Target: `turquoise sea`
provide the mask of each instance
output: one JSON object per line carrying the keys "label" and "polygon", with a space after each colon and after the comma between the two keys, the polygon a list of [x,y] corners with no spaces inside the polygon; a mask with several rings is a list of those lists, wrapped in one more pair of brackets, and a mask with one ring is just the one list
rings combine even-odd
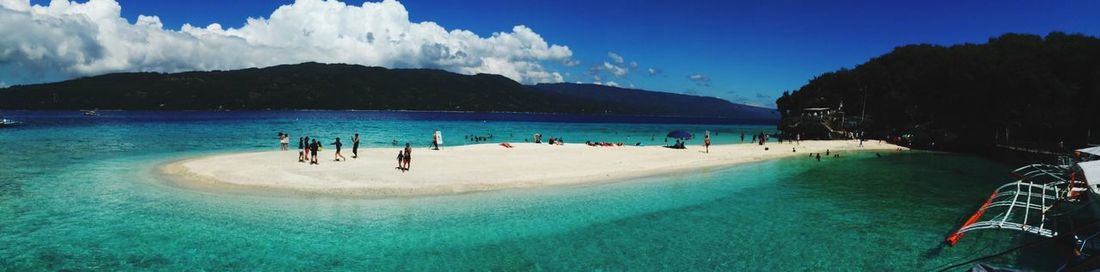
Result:
{"label": "turquoise sea", "polygon": [[[296,138],[307,134],[327,140],[360,132],[367,146],[389,146],[392,139],[426,147],[434,130],[443,130],[446,145],[470,144],[462,135],[493,135],[492,142],[519,142],[536,132],[575,143],[590,140],[664,145],[662,135],[673,129],[716,132],[715,143],[739,143],[741,131],[749,134],[773,130],[772,125],[730,125],[721,120],[630,117],[609,118],[558,115],[389,112],[102,112],[96,117],[84,117],[78,112],[12,112],[5,116],[27,122],[22,126],[0,130],[0,270],[350,270],[355,271],[422,270],[575,270],[874,271],[934,270],[944,265],[997,252],[1019,244],[1018,237],[1008,231],[969,235],[955,248],[941,248],[941,239],[998,184],[1009,181],[1009,166],[966,155],[926,152],[852,153],[819,161],[799,157],[607,184],[507,190],[446,196],[380,199],[256,196],[214,193],[174,187],[155,176],[151,169],[164,162],[208,154],[276,149],[276,132],[286,132]],[[1017,257],[1011,254],[991,261],[1012,264]]]}

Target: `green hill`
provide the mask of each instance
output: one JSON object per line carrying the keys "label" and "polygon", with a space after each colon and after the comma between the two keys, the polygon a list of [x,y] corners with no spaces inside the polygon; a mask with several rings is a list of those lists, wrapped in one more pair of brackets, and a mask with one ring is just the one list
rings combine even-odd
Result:
{"label": "green hill", "polygon": [[[0,90],[0,109],[58,110],[63,109],[189,110],[344,109],[375,110],[414,110],[577,113],[711,117],[776,121],[779,116],[772,110],[735,104],[719,99],[627,89],[604,90],[586,85],[569,84],[526,86],[502,76],[485,74],[463,75],[438,70],[418,69],[391,69],[341,64],[304,63],[300,64],[227,71],[167,73],[117,73],[45,84],[15,86]],[[575,86],[595,92],[614,92],[616,99],[607,99],[570,92],[559,92],[556,87]],[[662,97],[663,104],[659,106],[633,100],[649,99],[655,95]],[[712,111],[700,111],[695,108],[708,108]]]}
{"label": "green hill", "polygon": [[[964,44],[945,46],[923,44],[903,46],[851,69],[843,69],[818,76],[795,92],[785,94],[776,101],[782,118],[779,128],[785,132],[823,135],[804,125],[803,109],[825,107],[836,109],[843,103],[844,123],[832,129],[852,131],[864,130],[871,136],[911,135],[914,145],[925,146],[935,142],[941,148],[960,149],[991,147],[995,144],[1019,145],[1054,149],[1063,141],[1067,148],[1097,142],[1100,132],[1100,107],[1094,106],[1100,99],[1100,38],[1055,32],[1046,36],[1007,34],[990,39],[986,44]],[[867,120],[862,121],[865,99]]]}

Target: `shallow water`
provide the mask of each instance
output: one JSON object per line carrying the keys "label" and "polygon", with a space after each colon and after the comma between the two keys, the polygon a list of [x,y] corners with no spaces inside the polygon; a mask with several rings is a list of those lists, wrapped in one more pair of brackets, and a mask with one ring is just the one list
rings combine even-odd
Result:
{"label": "shallow water", "polygon": [[[662,134],[671,129],[716,131],[715,143],[738,143],[741,130],[751,133],[772,129],[764,125],[668,124],[669,119],[620,119],[611,124],[592,117],[501,114],[341,112],[180,113],[104,112],[97,118],[84,118],[77,112],[6,112],[8,117],[29,122],[25,127],[0,130],[5,148],[0,149],[0,185],[0,264],[7,270],[68,269],[123,270],[133,269],[188,270],[710,270],[925,270],[1013,247],[1009,233],[968,235],[958,247],[941,249],[940,241],[956,222],[998,184],[1007,181],[1008,167],[971,156],[920,152],[888,152],[881,159],[869,153],[844,153],[842,158],[796,158],[755,163],[608,184],[508,190],[447,196],[381,199],[342,199],[310,196],[274,197],[220,194],[170,187],[150,171],[159,163],[203,154],[274,149],[276,131],[285,131],[296,137],[306,132],[326,140],[360,131],[367,146],[389,146],[390,140],[430,139],[431,130],[442,129],[447,144],[467,144],[462,134],[494,135],[493,141],[521,142],[535,132],[575,142],[591,140],[664,145]],[[994,261],[1013,262],[1014,255]]]}

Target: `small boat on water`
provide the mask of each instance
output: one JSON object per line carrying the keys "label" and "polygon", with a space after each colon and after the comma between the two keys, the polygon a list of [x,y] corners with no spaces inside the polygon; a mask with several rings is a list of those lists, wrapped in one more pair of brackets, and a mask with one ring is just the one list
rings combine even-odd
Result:
{"label": "small boat on water", "polygon": [[8,127],[15,126],[20,124],[22,123],[14,120],[4,118],[0,118],[0,128],[4,127]]}
{"label": "small boat on water", "polygon": [[98,116],[98,113],[95,111],[97,110],[82,110],[83,115],[86,116]]}

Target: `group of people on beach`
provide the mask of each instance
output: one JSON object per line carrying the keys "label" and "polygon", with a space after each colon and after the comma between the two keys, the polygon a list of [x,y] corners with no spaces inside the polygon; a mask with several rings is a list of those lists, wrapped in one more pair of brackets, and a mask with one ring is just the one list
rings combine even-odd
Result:
{"label": "group of people on beach", "polygon": [[[299,138],[298,149],[299,151],[298,162],[313,165],[319,165],[319,152],[323,151],[324,147],[323,143],[317,138],[311,138],[307,136]],[[400,150],[397,157],[397,169],[403,172],[410,170],[412,149],[410,144],[406,143],[404,149]],[[347,159],[342,153],[343,143],[339,137],[335,137],[335,141],[329,144],[335,147],[335,153],[333,154],[334,162],[347,161]],[[434,150],[440,150],[442,143],[442,133],[439,131],[434,131],[432,142],[430,147]],[[279,132],[278,135],[280,146],[280,150],[285,151],[289,150],[289,134]],[[352,159],[358,158],[358,151],[360,144],[360,137],[358,133],[355,133],[352,138]],[[393,142],[395,146],[397,142],[395,138]]]}
{"label": "group of people on beach", "polygon": [[[298,162],[305,163],[312,165],[319,165],[319,161],[318,152],[323,151],[323,143],[316,138],[311,139],[309,136],[299,138],[298,147],[299,154],[298,158]],[[336,148],[334,155],[334,161],[345,161],[348,159],[342,153],[343,143],[339,137],[336,137],[334,142],[329,144]],[[289,150],[289,134],[279,132],[280,146],[280,150],[285,151]],[[358,158],[359,138],[359,134],[355,133],[352,139],[353,145],[352,153],[352,158]]]}

